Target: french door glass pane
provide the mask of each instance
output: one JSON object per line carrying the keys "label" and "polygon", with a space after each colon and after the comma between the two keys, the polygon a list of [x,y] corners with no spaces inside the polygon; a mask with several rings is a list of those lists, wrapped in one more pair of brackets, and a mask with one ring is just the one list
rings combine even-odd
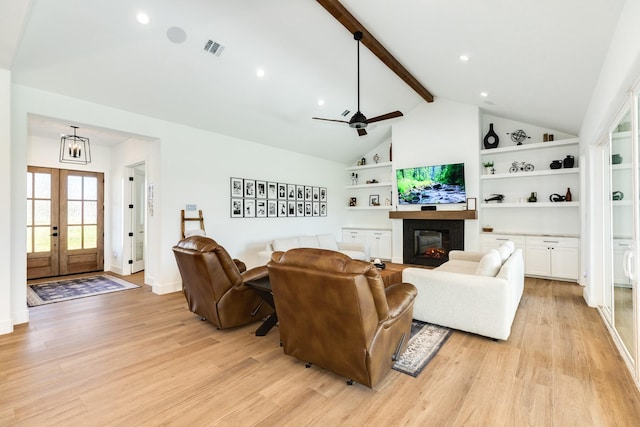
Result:
{"label": "french door glass pane", "polygon": [[93,248],[97,248],[97,226],[84,226],[84,235],[83,244],[85,249]]}
{"label": "french door glass pane", "polygon": [[34,200],[34,213],[33,211],[35,225],[51,225],[51,200]]}
{"label": "french door glass pane", "polygon": [[82,176],[68,176],[67,189],[67,200],[82,200]]}
{"label": "french door glass pane", "polygon": [[27,227],[27,253],[31,253],[33,250],[33,240],[32,242],[33,235],[33,231],[32,227]]}
{"label": "french door glass pane", "polygon": [[50,244],[51,242],[50,234],[50,230],[49,225],[45,227],[34,227],[33,232],[34,230],[34,252],[49,252],[51,248]]}
{"label": "french door glass pane", "polygon": [[67,249],[69,250],[82,249],[82,226],[67,226]]}
{"label": "french door glass pane", "polygon": [[30,200],[28,200],[27,205],[27,225],[33,225],[33,208],[32,201]]}
{"label": "french door glass pane", "polygon": [[44,173],[34,173],[34,188],[33,197],[41,199],[51,199],[51,175]]}
{"label": "french door glass pane", "polygon": [[84,177],[84,200],[97,200],[98,192],[98,183],[96,177]]}
{"label": "french door glass pane", "polygon": [[97,202],[89,201],[84,201],[84,210],[83,215],[84,213],[83,224],[97,224]]}
{"label": "french door glass pane", "polygon": [[82,201],[67,201],[67,221],[69,225],[75,225],[82,224]]}

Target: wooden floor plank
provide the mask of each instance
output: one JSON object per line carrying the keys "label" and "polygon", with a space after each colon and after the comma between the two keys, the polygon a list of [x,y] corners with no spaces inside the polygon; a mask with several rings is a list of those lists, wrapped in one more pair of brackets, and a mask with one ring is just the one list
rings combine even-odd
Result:
{"label": "wooden floor plank", "polygon": [[[640,395],[596,310],[585,306],[581,287],[570,283],[526,278],[524,295],[514,322],[511,339],[499,342],[456,330],[421,374],[415,378],[392,370],[373,390],[358,384],[347,386],[344,378],[317,367],[306,369],[303,362],[282,354],[277,327],[264,337],[254,336],[259,322],[223,332],[189,312],[183,294],[154,295],[148,287],[30,308],[30,324],[17,326],[12,334],[0,336],[0,425],[176,425],[283,426],[316,425],[561,426],[566,425],[599,426],[634,425],[640,417]],[[127,278],[142,285],[144,277],[140,273]]]}

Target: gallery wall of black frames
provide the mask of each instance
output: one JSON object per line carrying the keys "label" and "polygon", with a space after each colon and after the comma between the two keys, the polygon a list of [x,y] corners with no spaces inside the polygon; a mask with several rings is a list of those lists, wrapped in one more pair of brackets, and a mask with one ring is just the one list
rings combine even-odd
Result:
{"label": "gallery wall of black frames", "polygon": [[264,218],[287,217],[320,217],[327,216],[327,188],[319,187],[242,178],[230,177],[230,217],[235,218]]}

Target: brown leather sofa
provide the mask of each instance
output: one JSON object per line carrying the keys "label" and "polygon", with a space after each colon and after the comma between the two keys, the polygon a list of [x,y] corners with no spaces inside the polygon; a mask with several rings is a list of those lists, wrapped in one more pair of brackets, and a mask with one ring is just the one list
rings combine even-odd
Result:
{"label": "brown leather sofa", "polygon": [[180,240],[173,250],[182,279],[183,291],[190,310],[215,325],[220,329],[238,326],[262,319],[273,311],[267,304],[262,304],[262,300],[255,291],[244,285],[246,281],[267,276],[268,272],[265,266],[258,267],[248,270],[243,262],[236,259],[232,259],[225,249],[214,240],[208,237],[200,236],[193,236]]}
{"label": "brown leather sofa", "polygon": [[409,339],[416,288],[409,283],[398,283],[385,287],[379,272],[371,263],[352,259],[341,253],[320,249],[301,248],[282,252],[275,252],[267,265],[279,322],[279,329],[284,353],[323,368],[372,388],[377,384],[392,367],[394,357],[404,350]]}

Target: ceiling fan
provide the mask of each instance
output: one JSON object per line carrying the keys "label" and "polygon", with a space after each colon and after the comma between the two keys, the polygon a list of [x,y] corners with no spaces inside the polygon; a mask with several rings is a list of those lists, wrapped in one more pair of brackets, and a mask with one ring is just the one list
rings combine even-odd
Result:
{"label": "ceiling fan", "polygon": [[319,120],[343,123],[347,123],[351,127],[356,129],[359,136],[367,135],[365,128],[368,124],[394,118],[404,116],[399,110],[382,115],[367,119],[365,115],[360,112],[360,74],[359,72],[360,68],[359,53],[360,41],[364,34],[360,31],[356,31],[354,34],[354,38],[357,42],[357,112],[353,115],[349,121],[312,117],[312,119]]}

